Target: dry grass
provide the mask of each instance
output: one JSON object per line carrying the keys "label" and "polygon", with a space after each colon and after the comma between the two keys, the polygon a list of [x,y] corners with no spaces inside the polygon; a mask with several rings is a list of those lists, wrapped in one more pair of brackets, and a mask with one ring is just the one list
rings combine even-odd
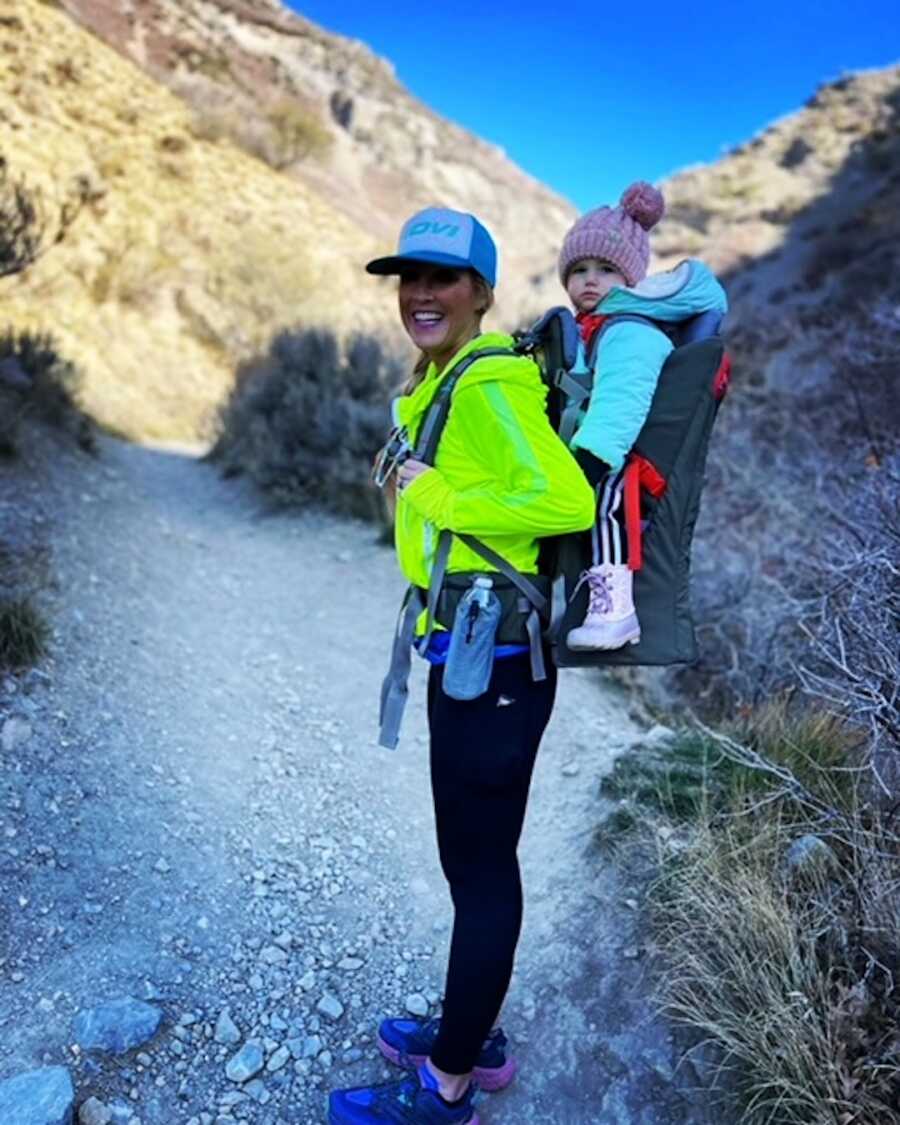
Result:
{"label": "dry grass", "polygon": [[[724,786],[702,785],[691,825],[660,831],[659,872],[651,887],[651,915],[661,962],[660,993],[665,1009],[718,1057],[721,1097],[730,1099],[746,1125],[883,1125],[895,1123],[900,1086],[900,846],[893,810],[872,804],[865,748],[855,731],[822,713],[795,717],[780,704],[744,721],[744,742],[729,734],[712,739],[731,765],[731,782]],[[800,838],[816,838],[805,862],[789,863],[788,852]]]}
{"label": "dry grass", "polygon": [[44,655],[49,637],[49,627],[31,599],[27,597],[0,598],[0,668],[7,670],[16,670],[33,665]]}

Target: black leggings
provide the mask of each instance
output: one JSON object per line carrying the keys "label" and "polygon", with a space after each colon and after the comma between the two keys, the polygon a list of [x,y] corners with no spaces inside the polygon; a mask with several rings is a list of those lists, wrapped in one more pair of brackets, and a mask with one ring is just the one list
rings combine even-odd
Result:
{"label": "black leggings", "polygon": [[556,688],[556,669],[547,655],[547,681],[533,682],[528,654],[497,659],[488,691],[478,699],[460,703],[442,692],[443,667],[432,666],[428,688],[428,711],[431,746],[431,776],[440,859],[456,907],[440,1032],[431,1057],[436,1066],[451,1074],[469,1073],[498,1014],[509,985],[522,917],[522,892],[517,853],[532,772],[540,740],[552,711]]}

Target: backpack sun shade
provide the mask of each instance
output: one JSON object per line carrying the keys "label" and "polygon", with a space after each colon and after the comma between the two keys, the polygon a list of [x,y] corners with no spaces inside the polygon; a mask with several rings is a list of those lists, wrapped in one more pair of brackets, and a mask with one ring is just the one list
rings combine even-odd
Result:
{"label": "backpack sun shade", "polygon": [[[556,666],[673,664],[695,662],[698,654],[689,597],[690,549],[699,506],[711,429],[729,381],[730,365],[719,331],[721,315],[708,311],[674,326],[631,314],[611,315],[589,342],[587,372],[574,373],[580,331],[569,309],[551,308],[532,328],[518,336],[513,349],[485,349],[470,353],[443,379],[422,425],[413,456],[432,465],[452,403],[453,390],[470,366],[485,355],[532,355],[548,387],[547,410],[551,423],[568,446],[591,393],[593,359],[603,334],[616,323],[634,320],[666,333],[675,344],[662,369],[646,420],[625,465],[624,499],[630,566],[635,571],[634,598],[642,633],[639,643],[612,650],[572,651],[566,646],[567,631],[584,621],[589,591],[577,580],[592,562],[589,532],[569,534],[542,541],[539,576],[521,574],[472,535],[459,537],[508,579],[515,612],[521,616],[523,639],[529,642],[534,680],[545,678],[540,634],[551,644]],[[440,534],[429,591],[409,588],[398,620],[391,665],[382,687],[380,744],[395,747],[405,702],[412,644],[424,652],[442,601],[452,531]],[[422,612],[426,612],[426,636],[415,641],[415,625]],[[545,594],[552,580],[552,596]]]}

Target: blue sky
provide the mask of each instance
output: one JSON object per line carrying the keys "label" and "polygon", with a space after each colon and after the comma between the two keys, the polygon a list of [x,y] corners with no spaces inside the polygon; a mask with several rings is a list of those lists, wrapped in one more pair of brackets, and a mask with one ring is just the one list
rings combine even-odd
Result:
{"label": "blue sky", "polygon": [[289,6],[331,31],[361,39],[394,63],[399,79],[434,110],[501,146],[513,160],[583,209],[614,200],[633,178],[657,180],[689,164],[711,161],[779,117],[800,108],[822,81],[837,77],[842,71],[885,66],[900,60],[900,18],[897,0],[763,0],[747,3],[698,4],[693,0],[665,4],[654,0],[633,4],[588,2],[495,4],[488,0],[461,0],[445,5],[398,0],[382,5],[369,0],[289,0]]}

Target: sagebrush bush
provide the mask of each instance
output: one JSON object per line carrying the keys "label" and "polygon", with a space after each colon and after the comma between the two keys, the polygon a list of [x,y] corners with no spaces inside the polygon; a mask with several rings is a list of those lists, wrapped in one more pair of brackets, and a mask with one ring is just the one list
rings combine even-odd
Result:
{"label": "sagebrush bush", "polygon": [[6,403],[0,443],[7,456],[16,452],[20,422],[27,416],[49,424],[71,435],[83,450],[95,452],[95,435],[90,419],[80,408],[77,401],[81,383],[81,373],[74,364],[60,356],[56,343],[49,334],[10,329],[0,335],[0,390]]}
{"label": "sagebrush bush", "polygon": [[389,396],[402,379],[402,364],[373,337],[358,335],[342,347],[332,332],[319,329],[300,329],[278,333],[266,354],[240,365],[234,387],[218,417],[218,436],[211,455],[226,476],[245,472],[274,502],[291,505],[321,504],[338,513],[377,519],[381,503],[369,480],[373,459],[389,428]]}
{"label": "sagebrush bush", "polygon": [[1,597],[0,602],[0,669],[15,670],[31,666],[44,655],[49,637],[49,628],[40,612],[29,597]]}
{"label": "sagebrush bush", "polygon": [[216,142],[226,138],[243,150],[277,170],[282,170],[309,158],[322,158],[330,151],[334,137],[316,107],[290,98],[275,101],[260,117],[249,116],[231,103],[195,104],[190,132],[198,139]]}
{"label": "sagebrush bush", "polygon": [[0,277],[23,272],[39,257],[44,243],[45,221],[39,193],[29,188],[24,181],[14,179],[11,175],[5,158],[0,155]]}
{"label": "sagebrush bush", "polygon": [[333,142],[333,135],[325,125],[319,113],[312,107],[291,99],[285,98],[275,103],[267,113],[266,118],[271,130],[271,139],[268,151],[268,161],[275,167],[281,169],[303,160],[310,156],[322,156],[329,150]]}

